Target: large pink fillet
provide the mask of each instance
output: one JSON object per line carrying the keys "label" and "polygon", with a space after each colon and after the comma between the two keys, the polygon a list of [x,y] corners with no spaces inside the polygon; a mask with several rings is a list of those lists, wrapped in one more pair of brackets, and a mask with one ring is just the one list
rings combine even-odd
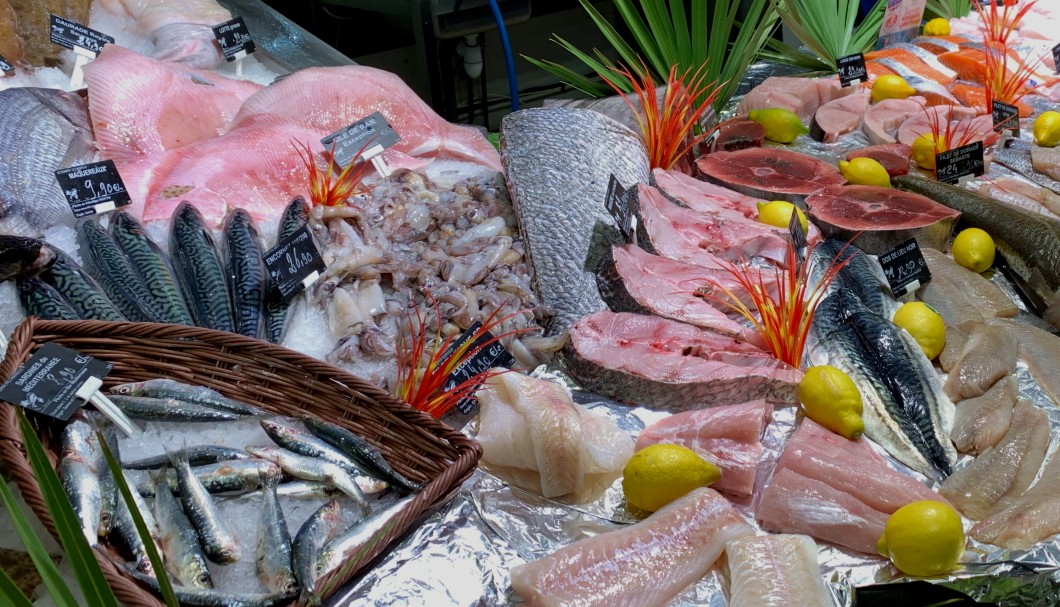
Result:
{"label": "large pink fillet", "polygon": [[1025,550],[1052,535],[1060,532],[1060,457],[1054,455],[1044,467],[1039,481],[1029,490],[1017,499],[1009,503],[1008,507],[1002,511],[978,522],[970,531],[970,535],[976,540],[1015,550],[1020,549]]}
{"label": "large pink fillet", "polygon": [[656,187],[669,197],[688,207],[698,210],[703,210],[701,205],[713,203],[712,208],[728,208],[739,212],[748,218],[756,218],[758,213],[757,204],[762,201],[735,191],[691,177],[679,171],[667,171],[657,168],[652,171],[652,178]]}
{"label": "large pink fillet", "polygon": [[320,132],[321,137],[345,127],[377,111],[381,113],[402,139],[389,150],[413,156],[438,157],[472,162],[500,172],[501,168],[498,152],[482,135],[472,128],[448,123],[428,106],[395,74],[365,66],[341,66],[303,69],[290,75],[262,90],[246,101],[237,117],[237,124],[257,114],[272,114]]}
{"label": "large pink fillet", "polygon": [[679,413],[661,420],[644,429],[638,436],[636,446],[637,451],[655,443],[679,444],[691,449],[722,469],[722,478],[711,486],[717,490],[738,495],[750,495],[754,488],[758,462],[763,451],[761,439],[765,427],[772,418],[773,406],[763,400]]}
{"label": "large pink fillet", "polygon": [[699,488],[667,505],[643,521],[631,526],[576,542],[542,559],[512,568],[510,575],[513,589],[532,606],[601,607],[652,607],[665,605],[684,589],[704,576],[721,554],[727,541],[754,535],[753,530],[727,500],[711,488]]}

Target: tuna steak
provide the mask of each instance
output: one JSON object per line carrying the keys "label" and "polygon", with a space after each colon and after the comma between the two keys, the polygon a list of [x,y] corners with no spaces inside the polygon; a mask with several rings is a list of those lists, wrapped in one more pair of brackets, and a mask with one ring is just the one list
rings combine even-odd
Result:
{"label": "tuna steak", "polygon": [[761,399],[776,403],[795,403],[797,386],[802,374],[754,345],[677,322],[657,317],[601,311],[581,319],[570,328],[570,337],[565,352],[570,373],[588,389],[613,399],[676,412],[723,404]]}
{"label": "tuna steak", "polygon": [[707,180],[747,195],[769,200],[785,200],[801,205],[806,196],[824,187],[841,184],[845,182],[835,167],[805,155],[778,148],[752,148],[733,152],[718,152],[697,160],[697,166]]}
{"label": "tuna steak", "polygon": [[883,166],[890,176],[904,175],[908,173],[912,151],[910,146],[899,143],[875,145],[849,152],[845,159],[849,161],[861,157],[866,157],[877,161]]}
{"label": "tuna steak", "polygon": [[850,186],[832,186],[819,191],[805,199],[810,217],[820,228],[826,237],[847,240],[857,236],[855,244],[867,253],[879,255],[912,238],[916,238],[921,247],[944,248],[954,224],[960,213],[919,195],[876,186],[854,185]]}
{"label": "tuna steak", "polygon": [[854,131],[861,127],[866,112],[869,106],[870,95],[867,90],[831,101],[823,105],[816,111],[810,127],[810,134],[815,140],[830,143],[836,142],[840,136]]}
{"label": "tuna steak", "polygon": [[711,151],[733,151],[753,147],[758,147],[762,145],[765,134],[764,127],[758,123],[748,119],[735,118],[721,123],[718,127],[718,134],[712,146]]}

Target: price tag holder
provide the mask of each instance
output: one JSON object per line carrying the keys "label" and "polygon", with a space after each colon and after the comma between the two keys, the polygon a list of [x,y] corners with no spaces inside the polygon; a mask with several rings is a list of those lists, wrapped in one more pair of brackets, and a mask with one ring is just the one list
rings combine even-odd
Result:
{"label": "price tag holder", "polygon": [[100,381],[113,369],[111,364],[53,343],[46,343],[17,370],[11,378],[0,387],[0,399],[32,411],[65,421],[79,408],[78,391],[94,377],[96,382]]}
{"label": "price tag holder", "polygon": [[[518,363],[499,341],[494,341],[494,336],[488,331],[481,331],[482,325],[480,321],[476,321],[457,338],[450,343],[440,359],[443,363],[464,344],[474,337],[474,341],[467,346],[465,351],[471,354],[452,371],[443,384],[443,391],[451,391],[466,381],[485,371],[495,367],[512,368]],[[463,398],[456,404],[457,410],[466,415],[471,413],[477,401],[472,398]],[[478,331],[482,332],[475,336]]]}
{"label": "price tag holder", "polygon": [[334,162],[343,167],[357,160],[370,160],[382,177],[388,177],[391,172],[381,157],[382,152],[400,141],[400,137],[379,111],[325,137],[320,141],[325,149],[333,153]]}
{"label": "price tag holder", "polygon": [[1010,130],[1013,137],[1019,137],[1020,133],[1019,112],[1017,106],[1005,103],[997,100],[992,100],[992,109],[993,131],[1000,132],[1006,130]]}
{"label": "price tag holder", "polygon": [[926,262],[915,239],[911,239],[897,247],[879,256],[878,260],[883,270],[893,294],[897,298],[916,291],[922,285],[930,280],[931,275]]}
{"label": "price tag holder", "polygon": [[230,20],[212,27],[214,35],[227,62],[233,62],[244,58],[256,50],[256,46],[242,17],[236,17]]}
{"label": "price tag holder", "polygon": [[304,226],[263,254],[263,259],[274,284],[285,301],[289,301],[296,295],[315,283],[326,268],[325,264],[313,240],[308,226]]}
{"label": "price tag holder", "polygon": [[799,264],[803,263],[806,257],[807,247],[806,235],[803,229],[798,212],[793,211],[790,218],[788,228],[790,237],[794,248],[796,252],[796,256]]}
{"label": "price tag holder", "polygon": [[614,221],[615,225],[627,242],[636,244],[637,218],[630,202],[629,192],[623,187],[614,174],[610,175],[605,201],[605,207]]}
{"label": "price tag holder", "polygon": [[14,66],[7,59],[0,55],[0,73],[6,76],[12,74],[14,71]]}
{"label": "price tag holder", "polygon": [[131,199],[112,160],[101,161],[55,171],[56,178],[74,214],[78,218],[110,211],[131,204]]}
{"label": "price tag holder", "polygon": [[837,58],[837,65],[841,88],[850,86],[856,82],[867,82],[868,79],[867,70],[863,53],[858,53]]}
{"label": "price tag holder", "polygon": [[1054,61],[1055,71],[1058,74],[1060,74],[1060,42],[1051,49]]}
{"label": "price tag holder", "polygon": [[985,170],[983,141],[978,141],[968,145],[941,153],[936,155],[936,181],[952,184],[957,184],[983,174]]}
{"label": "price tag holder", "polygon": [[50,13],[50,36],[51,42],[73,51],[77,56],[71,75],[70,89],[80,89],[83,83],[83,66],[96,57],[106,44],[111,44],[115,42],[114,38],[75,22],[63,18]]}

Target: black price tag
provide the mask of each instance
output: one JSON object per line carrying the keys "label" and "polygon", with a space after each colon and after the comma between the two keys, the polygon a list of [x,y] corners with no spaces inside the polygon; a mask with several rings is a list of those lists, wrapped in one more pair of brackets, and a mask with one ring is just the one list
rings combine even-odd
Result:
{"label": "black price tag", "polygon": [[605,201],[605,207],[611,216],[620,232],[627,242],[632,242],[636,232],[634,213],[629,201],[629,194],[613,174],[609,178]]}
{"label": "black price tag", "polygon": [[[453,390],[464,382],[483,372],[495,367],[513,368],[516,364],[516,360],[499,341],[494,341],[493,335],[488,331],[481,331],[465,350],[469,355],[450,374],[445,380],[442,390],[447,392]],[[482,323],[476,320],[467,330],[449,344],[440,360],[444,362],[481,330]],[[471,413],[476,402],[474,398],[462,398],[455,406],[465,415]]]}
{"label": "black price tag", "polygon": [[334,144],[333,158],[339,166],[345,167],[355,160],[359,154],[366,160],[376,155],[400,141],[400,137],[379,111],[327,136],[320,141],[327,151],[331,152]]}
{"label": "black price tag", "polygon": [[868,80],[867,69],[863,53],[859,53],[836,58],[837,66],[841,87],[846,87],[851,85],[856,82],[865,82]]}
{"label": "black price tag", "polygon": [[102,380],[111,371],[111,364],[53,343],[46,343],[27,361],[21,365],[11,378],[0,387],[0,399],[33,411],[65,421],[78,409],[77,391],[92,377]]}
{"label": "black price tag", "polygon": [[915,291],[922,285],[930,280],[931,275],[926,262],[915,239],[911,239],[897,247],[879,256],[878,260],[888,281],[891,290],[895,297],[899,297]]}
{"label": "black price tag", "polygon": [[1054,61],[1055,71],[1056,73],[1060,74],[1060,42],[1052,48],[1052,53]]}
{"label": "black price tag", "polygon": [[75,22],[64,19],[54,14],[50,14],[50,38],[53,43],[75,51],[79,48],[91,53],[93,57],[101,51],[106,44],[112,44],[116,41],[111,37]]}
{"label": "black price tag", "polygon": [[74,214],[78,218],[110,211],[131,203],[131,199],[112,160],[101,161],[55,171],[56,178]]}
{"label": "black price tag", "polygon": [[14,66],[7,60],[2,56],[0,56],[0,72],[6,75],[12,73],[14,70]]}
{"label": "black price tag", "polygon": [[326,266],[313,240],[308,226],[303,226],[264,254],[263,258],[274,284],[285,301],[289,301],[296,295],[314,283]]}
{"label": "black price tag", "polygon": [[788,228],[790,237],[794,248],[796,252],[796,255],[799,265],[804,261],[807,249],[806,235],[802,226],[797,209],[794,209],[791,215]]}
{"label": "black price tag", "polygon": [[256,46],[242,17],[236,17],[231,20],[212,27],[213,32],[227,62],[232,62],[243,58],[256,50]]}
{"label": "black price tag", "polygon": [[992,107],[993,131],[1000,132],[1006,130],[1011,130],[1014,137],[1019,137],[1020,133],[1019,112],[1017,106],[1005,103],[997,100],[992,100]]}
{"label": "black price tag", "polygon": [[712,153],[716,151],[716,146],[720,136],[720,127],[715,127],[703,141],[703,145],[707,151],[706,153]]}
{"label": "black price tag", "polygon": [[936,155],[936,179],[940,182],[956,184],[966,177],[980,176],[985,172],[983,141],[978,141],[968,145],[941,153]]}

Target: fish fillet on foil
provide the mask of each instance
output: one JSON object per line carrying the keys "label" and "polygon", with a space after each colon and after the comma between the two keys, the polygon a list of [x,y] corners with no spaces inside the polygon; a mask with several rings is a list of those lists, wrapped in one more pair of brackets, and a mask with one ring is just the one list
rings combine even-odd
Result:
{"label": "fish fillet on foil", "polygon": [[729,542],[725,548],[731,577],[728,607],[832,607],[835,603],[823,580],[817,558],[818,548],[812,538],[804,535],[779,534],[760,537],[743,538]]}

